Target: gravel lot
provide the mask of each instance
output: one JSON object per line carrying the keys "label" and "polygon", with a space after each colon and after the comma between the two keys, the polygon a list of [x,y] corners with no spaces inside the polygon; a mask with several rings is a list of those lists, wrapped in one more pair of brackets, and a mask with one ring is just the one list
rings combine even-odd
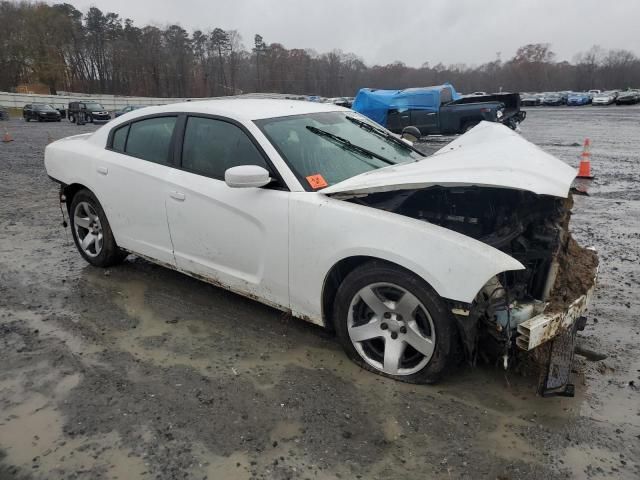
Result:
{"label": "gravel lot", "polygon": [[[522,135],[575,167],[585,136],[593,140],[592,161],[597,178],[588,186],[590,197],[576,197],[572,226],[577,239],[600,250],[600,280],[586,330],[580,335],[583,346],[609,355],[605,361],[592,362],[576,357],[576,398],[536,398],[534,380],[488,366],[460,368],[453,377],[433,387],[400,384],[362,371],[345,358],[336,341],[322,329],[285,317],[275,310],[136,258],[107,271],[91,267],[77,254],[68,230],[62,228],[56,185],[47,178],[42,162],[46,141],[95,129],[62,123],[3,122],[16,141],[0,145],[0,479],[243,479],[426,478],[461,479],[639,478],[640,472],[640,250],[640,107],[531,108]],[[429,150],[445,141],[436,139],[423,146]]]}

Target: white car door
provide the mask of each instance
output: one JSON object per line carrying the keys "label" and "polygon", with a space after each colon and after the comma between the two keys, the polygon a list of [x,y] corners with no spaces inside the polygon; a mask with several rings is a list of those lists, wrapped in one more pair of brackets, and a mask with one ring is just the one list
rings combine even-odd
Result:
{"label": "white car door", "polygon": [[169,191],[167,180],[173,156],[173,146],[172,139],[178,116],[164,116],[143,119],[116,129],[111,136],[107,147],[95,161],[96,169],[94,187],[108,219],[116,240],[121,247],[171,265],[175,263],[166,214],[165,204]]}
{"label": "white car door", "polygon": [[224,172],[230,167],[249,164],[262,166],[273,172],[262,153],[253,142],[248,134],[236,124],[219,119],[190,115],[185,123],[181,170],[173,170],[169,177],[171,189],[167,197],[167,213],[177,266],[182,270],[206,277],[223,286],[243,294],[256,297],[268,303],[288,309],[288,210],[289,192],[275,184],[262,188],[231,188],[224,182]]}

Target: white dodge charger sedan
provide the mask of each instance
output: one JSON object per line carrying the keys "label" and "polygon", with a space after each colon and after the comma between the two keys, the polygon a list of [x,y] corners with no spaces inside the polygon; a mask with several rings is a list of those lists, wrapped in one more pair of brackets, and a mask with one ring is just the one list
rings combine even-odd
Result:
{"label": "white dodge charger sedan", "polygon": [[[60,200],[65,203],[78,252],[92,265],[109,268],[132,253],[254,299],[335,331],[348,356],[366,369],[407,382],[434,382],[454,363],[489,358],[511,366],[525,353],[539,352],[548,371],[543,392],[567,394],[569,360],[556,360],[572,343],[595,283],[596,255],[577,245],[567,232],[571,205],[570,187],[576,171],[504,126],[484,122],[429,157],[378,125],[350,110],[329,104],[282,100],[222,99],[144,108],[121,116],[94,132],[58,140],[46,147],[45,164],[49,176],[61,185]],[[572,272],[572,264],[586,267],[590,274]]]}

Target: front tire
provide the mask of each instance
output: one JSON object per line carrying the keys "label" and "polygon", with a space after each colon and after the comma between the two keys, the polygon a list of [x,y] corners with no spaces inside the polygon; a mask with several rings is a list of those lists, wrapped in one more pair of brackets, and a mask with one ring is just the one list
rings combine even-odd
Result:
{"label": "front tire", "polygon": [[71,230],[77,249],[85,260],[92,265],[105,268],[120,263],[128,254],[118,247],[105,214],[95,195],[87,189],[82,189],[74,195],[69,212]]}
{"label": "front tire", "polygon": [[344,279],[337,292],[333,316],[337,336],[346,353],[356,364],[369,371],[398,380],[410,383],[433,383],[439,380],[451,361],[455,337],[453,321],[444,302],[427,283],[417,276],[401,268],[382,261],[371,261],[355,269]]}

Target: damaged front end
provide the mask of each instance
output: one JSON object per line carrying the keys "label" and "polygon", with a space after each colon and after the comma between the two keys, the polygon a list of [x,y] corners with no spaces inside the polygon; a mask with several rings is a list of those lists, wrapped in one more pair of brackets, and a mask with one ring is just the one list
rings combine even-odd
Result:
{"label": "damaged front end", "polygon": [[578,245],[569,232],[568,227],[572,205],[572,197],[564,198],[508,188],[469,186],[450,187],[432,186],[424,188],[371,193],[349,199],[349,201],[392,212],[444,227],[480,241],[510,255],[521,263],[526,269],[504,272],[491,279],[470,304],[452,303],[451,310],[456,320],[466,355],[471,363],[482,360],[512,368],[524,364],[535,364],[541,368],[540,394],[545,395],[573,395],[573,386],[569,382],[576,332],[584,328],[584,313],[595,286],[598,261],[596,253]]}

